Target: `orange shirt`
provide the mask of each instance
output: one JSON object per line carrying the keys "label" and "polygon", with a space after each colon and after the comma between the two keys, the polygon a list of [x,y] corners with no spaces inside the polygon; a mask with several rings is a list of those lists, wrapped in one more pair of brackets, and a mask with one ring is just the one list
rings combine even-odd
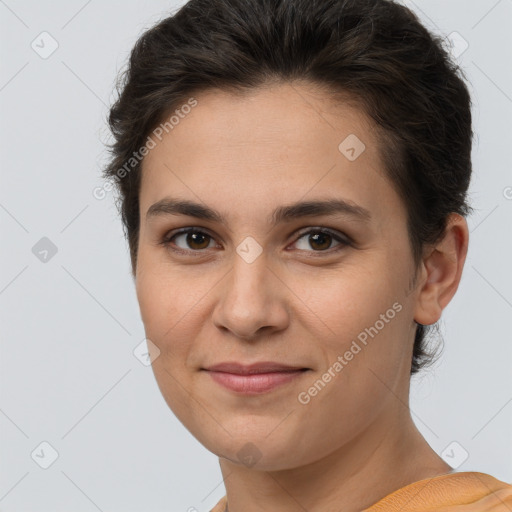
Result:
{"label": "orange shirt", "polygon": [[[448,474],[422,480],[415,482],[393,492],[362,512],[512,512],[512,485],[498,480],[490,475],[478,472],[461,472]],[[225,495],[210,512],[225,512],[227,499]]]}

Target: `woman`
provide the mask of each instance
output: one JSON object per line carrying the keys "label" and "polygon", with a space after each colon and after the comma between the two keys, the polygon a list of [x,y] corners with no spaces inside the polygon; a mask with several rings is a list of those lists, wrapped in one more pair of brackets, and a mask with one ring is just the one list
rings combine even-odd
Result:
{"label": "woman", "polygon": [[166,402],[182,423],[208,450],[218,455],[227,493],[213,511],[404,511],[449,510],[512,511],[512,486],[481,472],[458,473],[430,447],[412,421],[408,406],[410,378],[432,359],[425,346],[427,327],[435,324],[458,288],[468,247],[466,194],[471,176],[471,105],[468,90],[440,41],[426,30],[410,10],[389,0],[193,0],[148,31],[135,44],[119,98],[109,114],[115,141],[105,176],[114,179],[120,193],[122,217],[129,242],[133,275],[155,376]]}

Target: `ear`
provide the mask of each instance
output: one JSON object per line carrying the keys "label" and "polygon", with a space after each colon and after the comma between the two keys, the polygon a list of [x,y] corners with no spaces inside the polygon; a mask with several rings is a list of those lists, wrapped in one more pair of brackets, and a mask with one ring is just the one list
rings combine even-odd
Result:
{"label": "ear", "polygon": [[431,325],[438,321],[442,312],[454,295],[459,285],[468,249],[469,233],[466,219],[458,214],[452,213],[448,219],[445,233],[441,241],[430,247],[423,258],[418,271],[419,275],[414,320],[418,323],[424,325]]}

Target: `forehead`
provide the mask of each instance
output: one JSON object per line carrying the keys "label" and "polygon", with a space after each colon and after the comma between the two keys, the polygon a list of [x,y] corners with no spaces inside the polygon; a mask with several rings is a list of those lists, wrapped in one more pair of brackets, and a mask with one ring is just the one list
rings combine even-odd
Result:
{"label": "forehead", "polygon": [[[186,114],[174,119],[175,125],[163,135],[168,145],[190,152],[189,157],[194,158],[194,149],[200,146],[201,150],[220,152],[225,148],[233,148],[246,145],[271,147],[275,152],[278,145],[284,153],[288,148],[298,152],[314,149],[318,151],[329,149],[333,152],[338,150],[340,139],[353,134],[364,140],[368,150],[367,155],[373,156],[377,140],[374,134],[374,125],[354,101],[344,97],[342,101],[337,101],[324,90],[307,83],[281,83],[238,92],[233,92],[217,89],[204,91],[194,97],[198,104]],[[155,156],[160,151],[152,151],[151,155]]]}
{"label": "forehead", "polygon": [[198,104],[185,115],[180,116],[178,123],[164,133],[143,161],[140,199],[142,215],[155,202],[163,198],[165,194],[204,201],[226,211],[230,206],[244,208],[250,204],[266,212],[277,203],[294,202],[308,195],[328,194],[330,198],[340,194],[354,202],[371,204],[379,194],[382,199],[393,193],[384,173],[374,126],[364,113],[353,104],[336,101],[329,94],[311,85],[288,83],[250,90],[240,94],[214,89],[195,95]]}

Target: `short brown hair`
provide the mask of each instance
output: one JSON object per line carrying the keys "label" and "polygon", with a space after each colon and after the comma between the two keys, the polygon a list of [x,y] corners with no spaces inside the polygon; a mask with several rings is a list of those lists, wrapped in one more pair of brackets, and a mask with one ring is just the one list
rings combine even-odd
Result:
{"label": "short brown hair", "polygon": [[[113,179],[120,194],[119,208],[129,245],[133,274],[136,268],[139,224],[140,161],[128,172],[119,172],[150,134],[172,110],[200,91],[217,88],[243,91],[276,81],[305,80],[350,97],[373,119],[380,135],[380,147],[386,173],[403,200],[408,212],[408,231],[415,262],[419,263],[424,245],[436,242],[444,234],[448,215],[453,212],[466,216],[471,209],[465,201],[471,174],[472,123],[470,94],[463,80],[464,74],[445,48],[443,39],[430,33],[411,10],[391,0],[190,0],[173,15],[164,19],[143,34],[133,47],[127,68],[118,81],[118,98],[110,110],[109,124],[115,140],[110,146],[111,158],[104,172],[104,178]],[[427,326],[418,324],[415,336],[411,374],[431,362],[434,356],[426,351]]]}

